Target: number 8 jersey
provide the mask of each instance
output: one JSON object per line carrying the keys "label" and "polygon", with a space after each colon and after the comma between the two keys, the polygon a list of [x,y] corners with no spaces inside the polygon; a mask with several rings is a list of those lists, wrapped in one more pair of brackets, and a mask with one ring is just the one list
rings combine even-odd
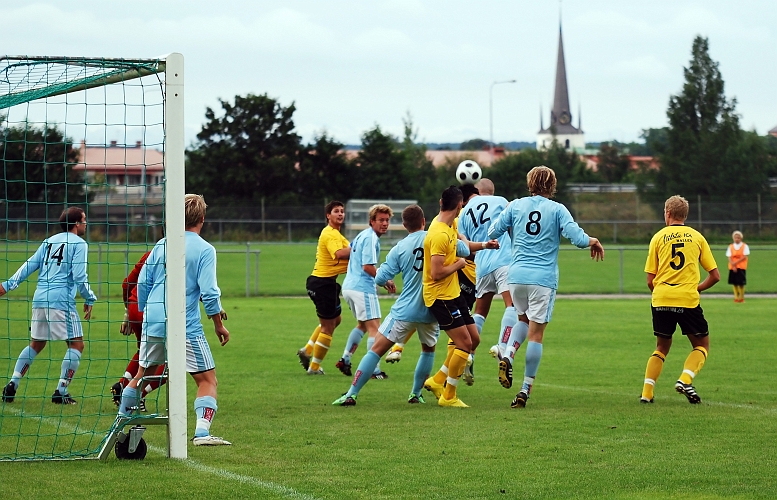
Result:
{"label": "number 8 jersey", "polygon": [[708,272],[718,267],[717,266],[708,243],[702,234],[690,227],[683,225],[671,225],[660,230],[651,239],[648,256],[644,271],[655,275],[652,302],[652,307],[672,307],[694,308],[699,305],[699,293],[697,288],[700,280],[699,264]]}
{"label": "number 8 jersey", "polygon": [[489,229],[488,238],[497,238],[509,229],[512,229],[512,258],[508,275],[508,284],[538,285],[556,290],[558,287],[558,254],[561,235],[570,240],[572,244],[580,248],[586,248],[589,244],[589,237],[575,222],[568,210],[561,204],[538,195],[514,200],[505,208]]}
{"label": "number 8 jersey", "polygon": [[87,263],[88,245],[81,237],[69,232],[63,232],[45,239],[37,250],[3,286],[8,291],[14,290],[33,273],[39,270],[38,283],[33,298],[32,308],[49,308],[72,312],[76,312],[75,301],[76,288],[87,304],[92,305],[97,298],[89,286],[87,274]]}

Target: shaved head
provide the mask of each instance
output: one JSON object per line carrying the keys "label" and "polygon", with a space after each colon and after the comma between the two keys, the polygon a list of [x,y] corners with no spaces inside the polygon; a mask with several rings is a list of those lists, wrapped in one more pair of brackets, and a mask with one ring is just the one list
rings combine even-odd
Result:
{"label": "shaved head", "polygon": [[482,178],[476,185],[480,194],[483,195],[494,195],[495,188],[493,183],[490,179]]}

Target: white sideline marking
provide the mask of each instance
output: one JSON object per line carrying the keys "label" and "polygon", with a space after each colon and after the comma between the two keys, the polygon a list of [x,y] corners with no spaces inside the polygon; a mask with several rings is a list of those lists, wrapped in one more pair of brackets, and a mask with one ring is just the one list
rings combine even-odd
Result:
{"label": "white sideline marking", "polygon": [[[535,383],[537,386],[570,391],[586,392],[621,397],[632,397],[636,400],[638,396],[634,396],[638,390],[633,394],[629,394],[609,391],[575,386],[568,386],[543,383]],[[773,408],[766,408],[756,405],[752,405],[729,403],[716,401],[702,400],[702,406],[704,404],[729,408],[756,410],[768,413],[777,413],[777,409]]]}
{"label": "white sideline marking", "polygon": [[[319,500],[318,498],[304,493],[299,492],[291,488],[252,477],[239,474],[205,465],[190,459],[177,461],[178,462],[196,471],[213,475],[272,492],[286,498],[298,500]],[[88,434],[97,434],[92,431],[82,431],[76,426],[52,418],[39,415],[28,415],[18,409],[10,407],[6,404],[3,411],[7,411],[20,417],[35,418],[42,422],[58,428],[62,428],[81,435]],[[168,452],[164,449],[153,445],[148,445],[148,450],[161,455],[166,456]]]}

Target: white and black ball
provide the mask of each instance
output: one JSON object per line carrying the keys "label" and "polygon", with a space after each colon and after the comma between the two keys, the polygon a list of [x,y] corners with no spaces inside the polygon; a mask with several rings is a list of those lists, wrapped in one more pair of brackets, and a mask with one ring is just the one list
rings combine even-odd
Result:
{"label": "white and black ball", "polygon": [[458,166],[456,170],[456,177],[460,185],[461,184],[476,184],[482,177],[482,171],[480,166],[475,161],[469,160],[463,160]]}

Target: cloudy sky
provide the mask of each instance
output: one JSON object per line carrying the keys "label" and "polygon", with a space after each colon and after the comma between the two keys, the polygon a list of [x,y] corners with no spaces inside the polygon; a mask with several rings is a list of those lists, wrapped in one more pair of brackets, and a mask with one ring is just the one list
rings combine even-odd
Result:
{"label": "cloudy sky", "polygon": [[[489,135],[489,89],[493,81],[516,79],[517,83],[493,87],[495,141],[533,141],[539,126],[539,110],[542,105],[546,124],[552,98],[559,23],[558,1],[357,0],[165,1],[104,2],[75,0],[67,2],[15,2],[1,6],[0,54],[126,57],[153,57],[173,51],[184,53],[186,64],[186,140],[193,141],[204,120],[205,106],[218,107],[218,99],[231,100],[236,94],[267,93],[285,105],[295,102],[297,130],[308,141],[323,130],[346,144],[359,144],[361,134],[375,125],[401,135],[403,115],[411,113],[421,141],[455,142]],[[668,97],[680,91],[693,37],[698,34],[709,37],[712,57],[720,63],[728,97],[736,97],[743,126],[763,134],[777,124],[777,55],[777,9],[774,0],[731,1],[727,0],[655,0],[648,2],[607,0],[564,0],[563,29],[573,121],[580,105],[587,141],[638,140],[641,129],[665,126]]]}

